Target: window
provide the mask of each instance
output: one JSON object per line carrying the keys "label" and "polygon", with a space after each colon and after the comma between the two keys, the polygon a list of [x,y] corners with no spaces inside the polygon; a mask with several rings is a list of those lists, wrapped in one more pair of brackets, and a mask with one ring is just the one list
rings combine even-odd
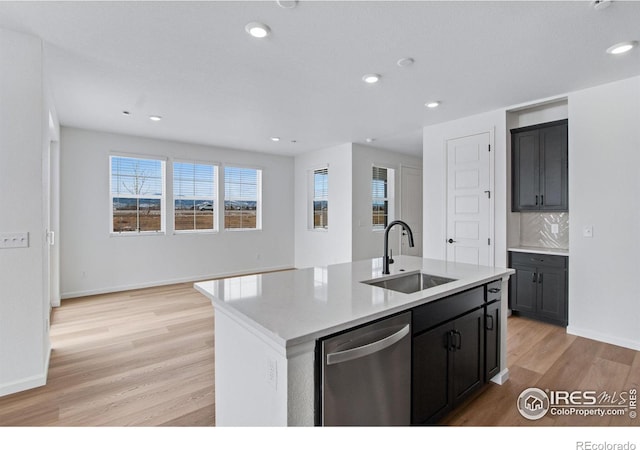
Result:
{"label": "window", "polygon": [[393,169],[378,167],[374,166],[372,170],[372,220],[373,230],[384,230],[389,222],[389,218],[392,214],[391,206],[393,199]]}
{"label": "window", "polygon": [[175,231],[216,230],[216,208],[217,204],[216,191],[217,166],[210,164],[206,164],[182,162],[174,162],[173,167],[174,218]]}
{"label": "window", "polygon": [[224,174],[225,195],[224,206],[224,223],[225,229],[261,229],[261,195],[262,171],[257,169],[229,167],[224,167]]}
{"label": "window", "polygon": [[328,229],[328,168],[327,168],[313,170],[313,198],[312,202],[313,218],[313,229]]}
{"label": "window", "polygon": [[110,156],[110,172],[112,220],[111,225],[112,232],[119,233],[164,232],[164,188],[165,162],[161,160],[115,156]]}

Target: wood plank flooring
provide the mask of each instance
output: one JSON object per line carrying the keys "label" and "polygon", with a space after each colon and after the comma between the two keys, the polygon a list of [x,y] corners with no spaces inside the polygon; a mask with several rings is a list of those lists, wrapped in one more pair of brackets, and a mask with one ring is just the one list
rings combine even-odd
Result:
{"label": "wood plank flooring", "polygon": [[[214,395],[214,332],[213,309],[209,301],[195,290],[190,283],[181,284],[63,301],[62,306],[54,310],[51,329],[52,351],[48,382],[46,386],[0,398],[0,426],[209,426],[215,424]],[[526,387],[573,390],[582,389],[616,391],[640,388],[640,352],[568,335],[563,328],[513,316],[509,320],[508,351],[510,378],[503,386],[489,384],[483,393],[447,416],[441,424],[458,426],[537,426],[566,425],[609,426],[640,425],[640,419],[625,417],[546,417],[536,422],[521,417],[516,408],[516,399]]]}
{"label": "wood plank flooring", "polygon": [[214,424],[214,325],[212,304],[188,283],[63,301],[62,306],[54,310],[51,328],[52,352],[47,386],[0,398],[0,425],[29,426],[144,426],[177,425],[202,426]]}

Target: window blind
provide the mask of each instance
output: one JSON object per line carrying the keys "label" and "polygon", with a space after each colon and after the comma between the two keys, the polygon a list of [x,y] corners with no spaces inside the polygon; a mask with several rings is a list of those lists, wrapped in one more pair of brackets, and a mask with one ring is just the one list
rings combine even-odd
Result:
{"label": "window blind", "polygon": [[224,172],[225,198],[224,202],[225,218],[225,229],[259,229],[261,226],[260,221],[261,213],[260,209],[261,185],[261,170],[255,169],[231,167],[225,167]]}
{"label": "window blind", "polygon": [[217,167],[212,164],[207,164],[184,162],[174,162],[173,168],[174,216],[175,231],[215,230],[215,207],[217,203],[216,188],[216,175]]}

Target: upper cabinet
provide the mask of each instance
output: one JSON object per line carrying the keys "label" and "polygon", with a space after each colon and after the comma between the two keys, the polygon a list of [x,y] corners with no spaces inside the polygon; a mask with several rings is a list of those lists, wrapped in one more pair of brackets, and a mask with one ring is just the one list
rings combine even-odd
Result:
{"label": "upper cabinet", "polygon": [[568,119],[510,130],[511,131],[512,143],[512,211],[568,211]]}

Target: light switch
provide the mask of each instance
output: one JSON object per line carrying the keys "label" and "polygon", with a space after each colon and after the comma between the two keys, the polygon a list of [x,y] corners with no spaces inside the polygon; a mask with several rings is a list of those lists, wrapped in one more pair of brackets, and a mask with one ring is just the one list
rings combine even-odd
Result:
{"label": "light switch", "polygon": [[585,225],[583,228],[583,237],[588,238],[592,238],[593,236],[593,225]]}
{"label": "light switch", "polygon": [[29,235],[27,231],[23,233],[0,233],[0,248],[25,248],[29,246]]}

